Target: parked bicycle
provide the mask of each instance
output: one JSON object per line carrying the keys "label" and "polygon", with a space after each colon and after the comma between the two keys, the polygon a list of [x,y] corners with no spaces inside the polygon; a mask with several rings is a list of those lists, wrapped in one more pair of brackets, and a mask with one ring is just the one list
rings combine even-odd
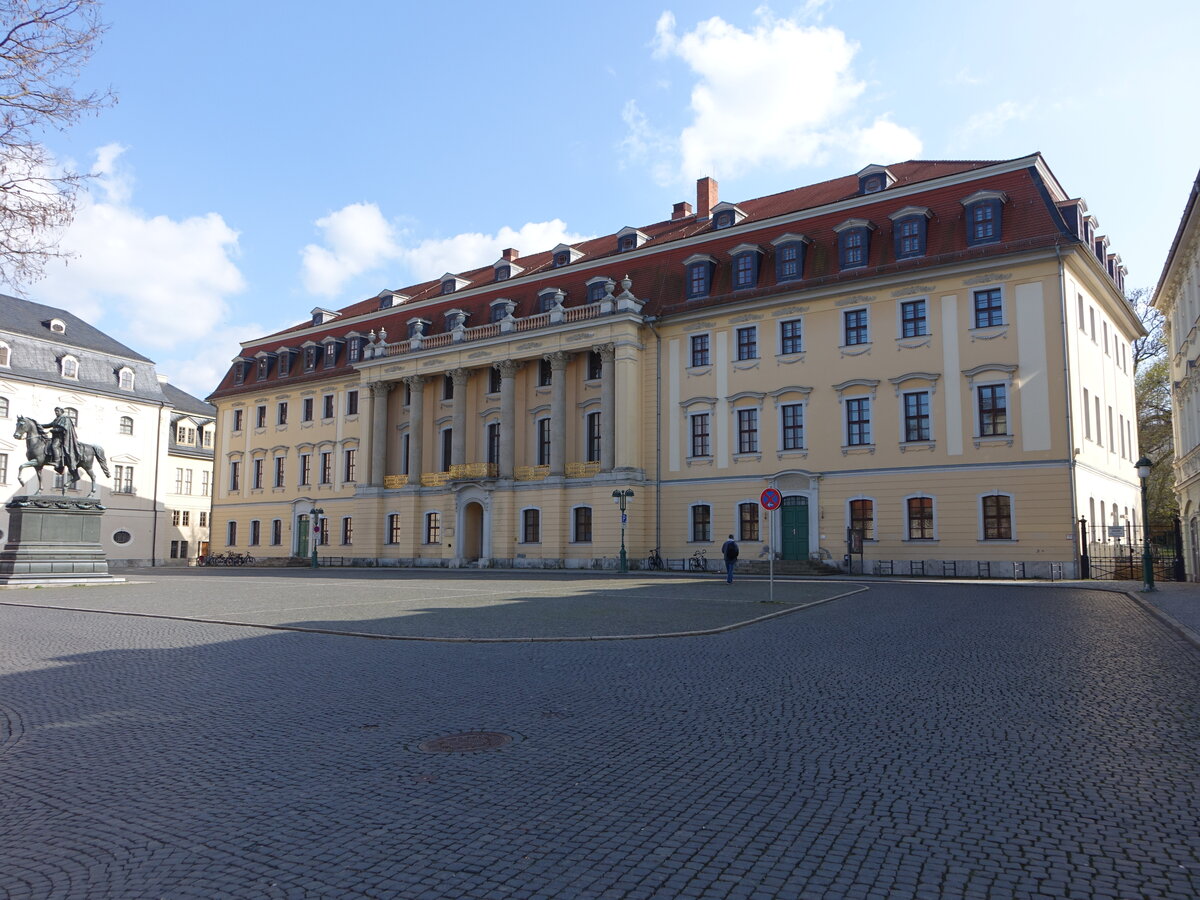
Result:
{"label": "parked bicycle", "polygon": [[665,569],[665,564],[658,551],[659,548],[655,547],[649,553],[647,559],[647,569],[652,570],[656,569],[661,570]]}
{"label": "parked bicycle", "polygon": [[699,548],[689,560],[689,570],[708,571],[706,552],[706,548]]}

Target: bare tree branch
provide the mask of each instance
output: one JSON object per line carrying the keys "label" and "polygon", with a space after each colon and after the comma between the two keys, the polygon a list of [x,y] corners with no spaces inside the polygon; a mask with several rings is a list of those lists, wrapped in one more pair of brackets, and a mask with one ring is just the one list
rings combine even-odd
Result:
{"label": "bare tree branch", "polygon": [[100,19],[98,0],[0,0],[0,235],[0,282],[18,290],[41,277],[49,260],[68,256],[58,245],[63,232],[74,216],[78,193],[89,175],[59,170],[39,137],[46,130],[64,130],[84,116],[116,102],[110,91],[77,92],[74,85],[82,69],[91,56],[105,28]]}

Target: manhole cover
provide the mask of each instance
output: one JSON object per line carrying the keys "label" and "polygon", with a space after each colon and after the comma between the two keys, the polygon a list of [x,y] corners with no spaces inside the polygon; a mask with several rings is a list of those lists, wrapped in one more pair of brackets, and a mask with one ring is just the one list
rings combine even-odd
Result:
{"label": "manhole cover", "polygon": [[465,732],[431,739],[418,744],[418,749],[424,752],[433,753],[437,752],[446,753],[483,751],[501,747],[511,742],[512,736],[497,732]]}

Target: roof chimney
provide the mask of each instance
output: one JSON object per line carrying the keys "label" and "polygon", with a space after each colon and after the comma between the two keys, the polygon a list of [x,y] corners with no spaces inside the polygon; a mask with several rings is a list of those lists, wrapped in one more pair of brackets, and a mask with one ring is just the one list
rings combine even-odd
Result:
{"label": "roof chimney", "polygon": [[517,250],[513,248],[508,248],[503,250],[502,255],[503,259],[510,262],[514,261],[518,258],[519,254]]}
{"label": "roof chimney", "polygon": [[697,215],[698,219],[704,220],[710,217],[712,207],[718,203],[718,183],[712,178],[707,176],[697,180]]}
{"label": "roof chimney", "polygon": [[692,214],[692,207],[690,203],[684,201],[674,204],[671,218],[673,221],[688,217]]}

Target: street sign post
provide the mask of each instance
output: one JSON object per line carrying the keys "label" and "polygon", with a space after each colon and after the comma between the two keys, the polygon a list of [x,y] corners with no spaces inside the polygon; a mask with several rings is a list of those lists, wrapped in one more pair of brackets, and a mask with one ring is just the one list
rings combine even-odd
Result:
{"label": "street sign post", "polygon": [[774,554],[773,528],[774,516],[770,514],[780,507],[782,500],[781,492],[774,488],[767,488],[760,494],[760,503],[768,512],[768,540],[769,576],[769,598],[773,603],[774,575]]}

